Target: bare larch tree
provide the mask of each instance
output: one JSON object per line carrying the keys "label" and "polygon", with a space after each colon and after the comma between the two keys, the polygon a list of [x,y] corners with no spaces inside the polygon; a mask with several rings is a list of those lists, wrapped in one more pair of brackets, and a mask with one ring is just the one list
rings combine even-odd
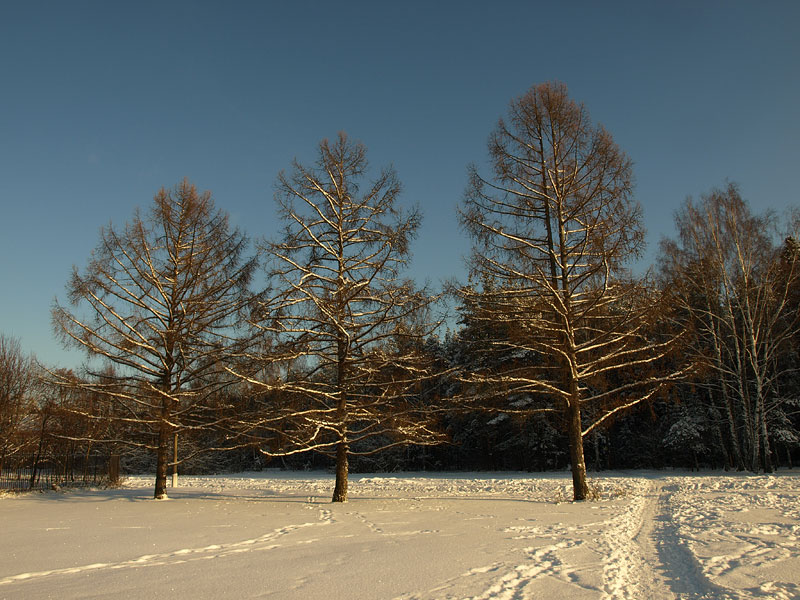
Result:
{"label": "bare larch tree", "polygon": [[584,107],[569,99],[565,85],[545,82],[510,103],[508,119],[500,119],[488,142],[491,176],[481,176],[476,167],[470,167],[470,181],[460,213],[462,224],[475,240],[470,261],[472,279],[483,287],[465,286],[458,291],[472,320],[486,323],[488,331],[505,331],[511,334],[486,342],[486,352],[512,348],[534,359],[514,361],[503,371],[481,370],[463,375],[465,389],[474,395],[532,396],[539,399],[538,409],[556,412],[563,417],[568,435],[575,501],[586,499],[588,490],[582,438],[617,412],[652,397],[668,378],[649,368],[665,356],[670,342],[653,337],[647,325],[657,299],[623,267],[627,261],[638,256],[643,246],[640,206],[632,197],[632,163],[601,126],[593,126]]}
{"label": "bare larch tree", "polygon": [[259,406],[260,417],[248,424],[246,437],[264,431],[281,436],[275,447],[260,446],[264,454],[288,454],[313,450],[336,455],[336,479],[332,501],[345,502],[348,494],[348,456],[354,452],[372,453],[396,444],[438,442],[419,398],[420,381],[428,375],[430,363],[422,350],[421,340],[432,330],[424,316],[432,298],[400,275],[410,258],[409,244],[420,223],[418,210],[405,211],[397,205],[401,186],[393,168],[382,169],[374,180],[369,180],[365,146],[340,133],[334,141],[321,141],[315,166],[309,168],[295,161],[290,172],[279,174],[275,197],[286,228],[280,241],[264,245],[272,288],[261,299],[254,312],[254,325],[271,347],[263,356],[253,356],[249,364],[271,364],[273,377],[247,379],[257,389],[268,392],[269,401]]}
{"label": "bare larch tree", "polygon": [[[201,193],[186,180],[171,190],[160,189],[146,217],[137,212],[121,231],[110,225],[100,231],[100,241],[83,273],[76,266],[66,287],[73,311],[56,302],[53,309],[54,328],[67,345],[84,349],[90,358],[87,377],[79,380],[91,390],[123,406],[114,412],[125,415],[128,424],[144,425],[152,437],[148,445],[156,450],[155,498],[165,498],[169,443],[180,428],[203,426],[207,405],[231,379],[222,366],[235,340],[237,318],[256,260],[244,258],[248,242],[244,235],[230,226],[227,214],[216,209],[209,192]],[[75,379],[63,378],[63,385],[74,385]]]}

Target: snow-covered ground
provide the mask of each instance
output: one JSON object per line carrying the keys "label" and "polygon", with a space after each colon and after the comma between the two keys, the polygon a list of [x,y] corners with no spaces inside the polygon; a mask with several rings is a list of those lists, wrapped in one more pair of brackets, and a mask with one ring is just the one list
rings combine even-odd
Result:
{"label": "snow-covered ground", "polygon": [[579,504],[570,503],[570,479],[563,475],[497,474],[420,474],[351,476],[351,502],[331,505],[332,475],[271,472],[233,476],[183,477],[166,502],[151,500],[152,478],[129,478],[122,489],[38,493],[0,498],[0,598],[267,598],[290,599],[420,599],[627,598],[800,599],[800,471],[768,476],[639,472],[603,474],[591,480],[607,499]]}

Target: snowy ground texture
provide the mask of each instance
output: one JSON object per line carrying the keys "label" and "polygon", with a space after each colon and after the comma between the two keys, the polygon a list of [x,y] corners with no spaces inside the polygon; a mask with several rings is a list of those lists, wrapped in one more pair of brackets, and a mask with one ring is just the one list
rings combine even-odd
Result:
{"label": "snowy ground texture", "polygon": [[129,478],[122,489],[38,493],[0,498],[0,598],[145,598],[196,599],[201,598],[356,599],[601,599],[697,599],[800,598],[800,470],[771,476],[637,472],[604,474],[591,480],[606,498],[599,502],[571,504],[568,475],[492,474],[421,474],[351,476],[351,502],[331,505],[332,475],[271,472],[233,476],[184,477],[166,501],[151,501],[152,478]]}

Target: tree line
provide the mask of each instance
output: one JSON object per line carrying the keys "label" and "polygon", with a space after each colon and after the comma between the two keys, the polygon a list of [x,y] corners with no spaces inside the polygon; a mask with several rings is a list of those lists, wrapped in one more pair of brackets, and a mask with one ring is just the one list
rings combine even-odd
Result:
{"label": "tree line", "polygon": [[[154,496],[165,497],[169,467],[250,468],[272,460],[291,467],[332,465],[336,472],[332,501],[347,501],[349,468],[571,468],[575,501],[587,497],[586,468],[713,466],[758,472],[791,463],[800,444],[795,351],[800,343],[797,216],[754,215],[733,184],[688,201],[676,212],[676,237],[662,240],[658,264],[642,277],[630,270],[644,248],[641,205],[633,198],[633,163],[560,83],[544,83],[513,100],[489,137],[486,170],[471,165],[458,217],[473,243],[468,281],[446,283],[440,292],[418,287],[406,273],[421,213],[400,205],[401,184],[394,169],[370,170],[364,145],[343,134],[320,143],[315,164],[293,163],[276,181],[275,199],[283,233],[275,239],[259,241],[252,256],[247,235],[230,225],[227,214],[187,180],[158,192],[146,213],[138,210],[124,227],[106,226],[84,269],[76,267],[67,283],[67,302],[53,304],[53,328],[65,346],[81,349],[88,358],[81,372],[41,369],[20,353],[18,341],[0,336],[0,463],[34,442],[78,448],[113,447],[156,471]],[[439,310],[444,297],[456,306],[458,327],[444,333]]]}

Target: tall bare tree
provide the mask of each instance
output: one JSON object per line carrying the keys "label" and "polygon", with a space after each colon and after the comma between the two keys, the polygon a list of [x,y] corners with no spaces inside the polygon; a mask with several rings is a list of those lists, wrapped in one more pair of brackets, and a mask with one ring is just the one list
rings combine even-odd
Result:
{"label": "tall bare tree", "polygon": [[397,202],[401,187],[393,168],[384,169],[370,182],[365,147],[340,133],[336,140],[320,142],[316,164],[309,168],[295,161],[290,172],[279,175],[275,197],[286,229],[281,240],[264,246],[273,288],[256,307],[254,324],[272,345],[262,358],[274,367],[271,378],[248,377],[252,385],[269,393],[270,406],[261,406],[262,416],[252,423],[248,435],[259,429],[281,436],[277,448],[262,448],[262,452],[284,454],[314,450],[336,454],[336,480],[332,500],[339,503],[348,500],[348,456],[355,452],[374,452],[391,445],[434,442],[439,439],[431,430],[418,396],[419,382],[426,377],[430,366],[420,340],[432,330],[424,314],[432,299],[400,276],[410,257],[410,243],[420,223],[418,210],[402,211]]}
{"label": "tall bare tree", "polygon": [[[90,377],[79,380],[92,391],[123,405],[128,422],[145,424],[154,439],[147,444],[156,450],[157,465],[154,496],[165,498],[169,443],[181,428],[203,425],[206,404],[231,379],[221,366],[235,341],[237,318],[256,260],[244,258],[248,240],[239,230],[230,228],[227,214],[216,209],[209,192],[201,193],[186,180],[171,190],[160,189],[146,217],[137,210],[131,222],[119,230],[110,225],[100,231],[100,241],[83,273],[75,268],[67,286],[68,297],[76,313],[56,302],[53,311],[54,328],[67,345],[84,349],[90,358]],[[63,385],[74,385],[74,378],[62,378]]]}
{"label": "tall bare tree", "polygon": [[770,413],[778,410],[781,402],[778,384],[788,371],[795,371],[793,361],[781,360],[800,332],[800,314],[797,307],[796,290],[800,281],[800,265],[795,238],[788,238],[782,246],[773,215],[753,215],[734,184],[730,184],[724,189],[714,190],[696,202],[689,198],[676,216],[677,240],[663,239],[660,264],[664,285],[669,286],[680,309],[678,326],[692,332],[692,350],[713,376],[706,380],[726,418],[732,457],[738,468],[771,470],[768,424]]}
{"label": "tall bare tree", "polygon": [[[491,176],[483,177],[474,166],[470,170],[470,182],[459,217],[475,243],[470,263],[472,276],[482,287],[464,287],[459,291],[472,320],[486,323],[488,331],[503,329],[511,334],[487,341],[487,351],[512,348],[536,358],[513,361],[503,371],[482,370],[464,375],[464,382],[472,394],[532,395],[540,399],[539,408],[562,414],[568,434],[575,501],[585,499],[588,491],[582,438],[619,411],[652,397],[669,378],[648,368],[665,357],[671,342],[653,335],[646,325],[658,300],[623,268],[626,262],[638,256],[643,246],[640,205],[632,198],[632,164],[604,128],[592,124],[585,108],[569,98],[564,84],[542,83],[510,103],[508,119],[500,119],[488,142]],[[505,321],[511,327],[496,327]]]}
{"label": "tall bare tree", "polygon": [[27,426],[32,422],[35,412],[33,388],[37,377],[36,362],[32,357],[25,356],[21,349],[19,340],[0,333],[0,472],[7,458],[13,456],[24,447],[27,441],[23,433]]}

